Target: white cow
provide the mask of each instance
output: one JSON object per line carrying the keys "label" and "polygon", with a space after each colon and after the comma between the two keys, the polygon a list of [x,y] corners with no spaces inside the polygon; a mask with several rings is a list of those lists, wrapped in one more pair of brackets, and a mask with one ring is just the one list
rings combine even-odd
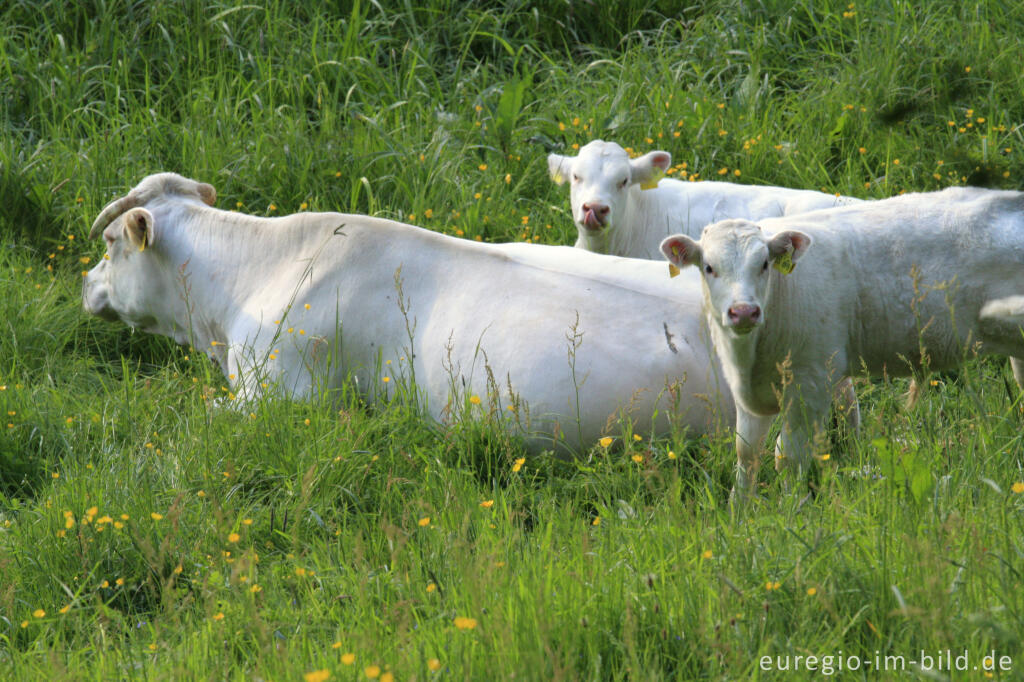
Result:
{"label": "white cow", "polygon": [[697,238],[705,225],[728,218],[756,220],[861,202],[854,198],[807,190],[717,182],[688,182],[662,177],[671,165],[671,155],[664,151],[653,151],[633,160],[617,143],[594,140],[582,147],[575,158],[550,153],[548,160],[549,173],[557,185],[569,180],[572,217],[578,231],[577,247],[596,252],[628,257],[660,259],[659,245],[666,236],[680,232]]}
{"label": "white cow", "polygon": [[532,449],[586,446],[605,434],[620,411],[643,429],[668,430],[670,420],[700,435],[732,422],[733,406],[704,330],[698,275],[679,288],[668,279],[664,263],[605,257],[571,248],[473,243],[384,219],[333,213],[304,213],[278,218],[263,218],[214,209],[214,188],[169,172],[147,177],[126,195],[110,203],[95,221],[91,236],[104,235],[108,254],[85,277],[82,300],[86,311],[208,350],[241,399],[255,399],[268,387],[297,397],[337,386],[350,374],[370,399],[392,394],[413,379],[430,415],[441,421],[464,408],[503,413]]}
{"label": "white cow", "polygon": [[777,464],[802,472],[814,453],[813,440],[827,411],[831,387],[839,380],[865,368],[870,374],[907,375],[957,366],[976,352],[1009,355],[1017,383],[1024,385],[1024,337],[1019,326],[1024,288],[1024,193],[966,188],[951,188],[940,192],[913,194],[842,208],[762,221],[728,220],[706,227],[699,241],[683,234],[670,237],[661,243],[664,256],[679,267],[696,265],[703,274],[705,309],[713,340],[737,404],[737,491],[749,492],[758,471],[758,455],[773,416],[784,410],[784,424],[777,446]]}

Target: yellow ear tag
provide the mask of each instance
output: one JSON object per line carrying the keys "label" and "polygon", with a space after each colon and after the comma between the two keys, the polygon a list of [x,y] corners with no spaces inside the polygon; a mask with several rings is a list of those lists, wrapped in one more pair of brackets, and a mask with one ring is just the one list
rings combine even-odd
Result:
{"label": "yellow ear tag", "polygon": [[788,251],[787,252],[775,259],[773,266],[777,270],[784,275],[787,275],[793,271],[795,265],[792,259],[792,253]]}
{"label": "yellow ear tag", "polygon": [[651,178],[648,182],[640,184],[641,190],[648,190],[656,188],[660,180],[666,173],[661,169],[656,167]]}
{"label": "yellow ear tag", "polygon": [[552,180],[556,185],[560,185],[564,183],[564,178],[560,172],[556,172],[551,175]]}
{"label": "yellow ear tag", "polygon": [[146,235],[144,234],[141,241],[139,249],[140,252],[144,251],[145,247],[146,247],[147,239]]}
{"label": "yellow ear tag", "polygon": [[668,263],[669,274],[670,278],[674,278],[680,274],[680,269],[672,263]]}

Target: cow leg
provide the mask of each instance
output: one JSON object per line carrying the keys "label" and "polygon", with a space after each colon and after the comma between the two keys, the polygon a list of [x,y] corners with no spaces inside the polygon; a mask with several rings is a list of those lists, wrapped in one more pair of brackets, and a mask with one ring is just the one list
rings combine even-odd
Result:
{"label": "cow leg", "polygon": [[787,470],[791,475],[791,480],[797,482],[802,481],[809,471],[813,458],[816,440],[823,432],[829,403],[820,396],[809,395],[805,392],[806,402],[790,406],[782,427],[776,446],[776,471]]}
{"label": "cow leg", "polygon": [[737,405],[736,445],[737,457],[737,471],[736,482],[731,495],[733,500],[742,500],[751,496],[756,483],[760,454],[763,448],[765,439],[773,419],[773,415],[765,416],[754,415]]}
{"label": "cow leg", "polygon": [[1010,360],[1011,366],[1016,383],[1024,391],[1024,359],[1011,356]]}
{"label": "cow leg", "polygon": [[833,389],[833,403],[848,428],[849,432],[855,434],[859,432],[861,420],[857,397],[851,377],[844,377]]}

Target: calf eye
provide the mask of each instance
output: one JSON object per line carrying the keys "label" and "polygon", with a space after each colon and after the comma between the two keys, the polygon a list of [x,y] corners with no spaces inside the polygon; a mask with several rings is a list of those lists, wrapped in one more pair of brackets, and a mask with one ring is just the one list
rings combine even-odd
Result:
{"label": "calf eye", "polygon": [[573,182],[579,182],[580,178],[577,174],[573,173],[572,178]]}
{"label": "calf eye", "polygon": [[628,178],[625,178],[620,181],[619,186],[620,188],[624,188],[627,184],[628,182]]}
{"label": "calf eye", "polygon": [[713,268],[709,265],[705,264],[704,268],[704,272],[709,276],[714,276],[714,272]]}
{"label": "calf eye", "polygon": [[766,259],[763,264],[762,267],[762,272],[767,271],[768,267],[768,260]]}

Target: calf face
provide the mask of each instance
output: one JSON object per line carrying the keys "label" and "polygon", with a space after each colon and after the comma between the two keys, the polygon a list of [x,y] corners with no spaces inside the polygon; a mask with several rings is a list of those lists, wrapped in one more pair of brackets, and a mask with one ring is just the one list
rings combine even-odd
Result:
{"label": "calf face", "polygon": [[569,180],[572,215],[580,235],[598,235],[617,228],[627,219],[628,193],[632,185],[654,186],[671,164],[671,156],[665,151],[654,151],[632,160],[619,144],[596,140],[581,148],[578,156],[570,157],[554,154],[548,156],[549,171],[553,181],[560,185]]}
{"label": "calf face", "polygon": [[724,329],[737,336],[746,335],[766,321],[765,307],[772,267],[784,274],[791,272],[795,263],[810,245],[810,236],[790,229],[769,237],[755,224],[745,220],[726,220],[706,227],[699,241],[682,234],[670,236],[661,243],[661,250],[666,259],[679,268],[690,265],[700,267],[703,277],[705,305],[713,319]]}

